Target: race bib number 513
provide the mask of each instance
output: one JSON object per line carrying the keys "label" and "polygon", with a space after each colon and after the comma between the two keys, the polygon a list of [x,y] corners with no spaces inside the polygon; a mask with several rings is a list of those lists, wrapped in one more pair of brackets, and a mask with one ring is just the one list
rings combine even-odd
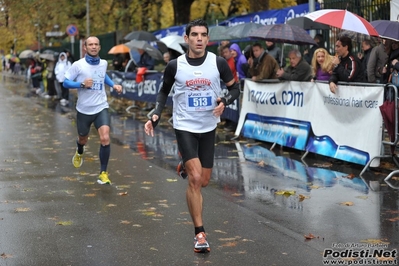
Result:
{"label": "race bib number 513", "polygon": [[213,96],[211,92],[209,91],[194,91],[196,92],[191,91],[187,91],[186,94],[187,111],[204,111],[213,110],[214,108],[214,103],[215,101]]}

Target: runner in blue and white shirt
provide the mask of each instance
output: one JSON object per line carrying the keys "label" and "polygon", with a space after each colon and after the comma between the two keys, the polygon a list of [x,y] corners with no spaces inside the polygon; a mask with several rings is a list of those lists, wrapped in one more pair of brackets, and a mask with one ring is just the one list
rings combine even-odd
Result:
{"label": "runner in blue and white shirt", "polygon": [[101,48],[99,39],[96,37],[88,37],[84,44],[84,49],[86,53],[85,57],[73,63],[71,67],[65,74],[65,80],[63,84],[65,88],[78,90],[78,99],[76,107],[77,111],[77,128],[78,132],[77,149],[72,159],[73,165],[77,168],[81,167],[83,160],[84,145],[87,143],[91,125],[94,124],[99,134],[101,143],[99,154],[101,167],[99,176],[97,182],[101,184],[111,184],[108,175],[107,168],[110,155],[110,139],[109,135],[110,127],[110,120],[108,110],[109,106],[107,101],[107,97],[105,89],[105,84],[111,87],[119,93],[122,91],[122,86],[115,84],[106,73],[108,62],[99,58],[99,52]]}

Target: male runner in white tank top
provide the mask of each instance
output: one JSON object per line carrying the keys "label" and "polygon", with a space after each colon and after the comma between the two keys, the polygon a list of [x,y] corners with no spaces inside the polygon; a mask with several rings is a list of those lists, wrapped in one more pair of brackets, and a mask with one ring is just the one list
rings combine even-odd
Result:
{"label": "male runner in white tank top", "polygon": [[[174,83],[173,108],[173,126],[175,130],[178,146],[188,177],[188,187],[186,191],[186,197],[189,211],[195,227],[194,251],[199,253],[211,251],[207,241],[202,218],[203,200],[200,188],[207,186],[211,177],[214,157],[215,131],[218,123],[226,105],[233,103],[240,94],[239,86],[235,81],[232,73],[225,59],[205,50],[209,40],[207,23],[200,18],[187,24],[186,29],[185,41],[189,46],[187,53],[169,62],[165,69],[163,85],[157,96],[155,111],[151,119],[145,123],[145,134],[153,136],[155,127],[158,123],[169,93]],[[225,83],[229,91],[228,95],[222,96],[220,85],[222,79]]]}

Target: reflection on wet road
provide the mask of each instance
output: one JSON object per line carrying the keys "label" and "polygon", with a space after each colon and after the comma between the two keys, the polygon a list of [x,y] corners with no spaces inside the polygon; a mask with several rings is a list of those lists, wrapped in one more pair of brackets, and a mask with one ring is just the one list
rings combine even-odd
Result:
{"label": "reflection on wet road", "polygon": [[[357,176],[363,167],[334,160],[321,156],[307,156],[307,162],[301,161],[299,151],[278,149],[270,150],[270,145],[266,143],[259,143],[248,140],[230,141],[231,135],[227,135],[223,130],[218,130],[215,157],[215,166],[213,172],[211,186],[219,188],[221,192],[229,196],[233,195],[242,205],[289,228],[295,228],[304,232],[314,230],[324,238],[344,242],[354,242],[354,236],[358,235],[363,237],[359,241],[366,239],[384,239],[389,242],[391,246],[399,246],[399,203],[398,190],[389,187],[383,180],[387,173],[381,174],[369,170],[364,178]],[[173,128],[166,122],[157,127],[154,138],[146,136],[143,130],[143,121],[147,119],[138,111],[133,118],[122,118],[118,115],[111,116],[113,139],[122,145],[126,145],[154,163],[167,169],[174,170],[179,160]],[[278,208],[269,208],[270,204]],[[363,232],[368,232],[365,238]]]}
{"label": "reflection on wet road", "polygon": [[[389,247],[399,247],[399,194],[396,188],[399,184],[397,177],[393,177],[390,185],[383,181],[392,165],[387,162],[381,162],[383,167],[367,171],[363,177],[358,176],[363,166],[345,163],[321,156],[308,154],[305,162],[301,160],[301,152],[277,146],[270,150],[271,144],[256,142],[249,140],[230,141],[232,136],[218,129],[215,152],[215,165],[210,186],[214,188],[230,200],[281,226],[297,232],[313,233],[327,240],[323,245],[330,247],[333,242],[346,243],[344,242],[381,241],[389,243]],[[152,163],[169,170],[174,171],[179,159],[173,128],[166,122],[166,117],[156,129],[154,138],[145,135],[143,128],[146,113],[137,110],[131,114],[113,112],[111,119],[111,135],[113,143],[124,146]],[[74,107],[62,108],[58,102],[35,98],[38,105],[61,113],[74,113]],[[111,109],[117,109],[111,103]]]}

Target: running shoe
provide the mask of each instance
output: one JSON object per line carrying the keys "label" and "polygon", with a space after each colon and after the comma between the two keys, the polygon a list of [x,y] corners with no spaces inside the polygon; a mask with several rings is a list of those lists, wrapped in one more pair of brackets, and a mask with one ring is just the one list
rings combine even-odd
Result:
{"label": "running shoe", "polygon": [[205,253],[210,252],[210,247],[207,241],[206,236],[204,232],[199,232],[194,239],[194,252],[199,253]]}
{"label": "running shoe", "polygon": [[97,180],[98,183],[102,185],[105,184],[111,184],[111,182],[108,177],[108,173],[104,171],[102,171]]}
{"label": "running shoe", "polygon": [[78,168],[82,166],[83,162],[83,154],[79,154],[77,150],[76,150],[75,154],[72,159],[72,162],[75,168]]}
{"label": "running shoe", "polygon": [[177,173],[181,178],[186,179],[188,175],[184,166],[183,161],[180,161],[179,164],[178,164],[176,169]]}

